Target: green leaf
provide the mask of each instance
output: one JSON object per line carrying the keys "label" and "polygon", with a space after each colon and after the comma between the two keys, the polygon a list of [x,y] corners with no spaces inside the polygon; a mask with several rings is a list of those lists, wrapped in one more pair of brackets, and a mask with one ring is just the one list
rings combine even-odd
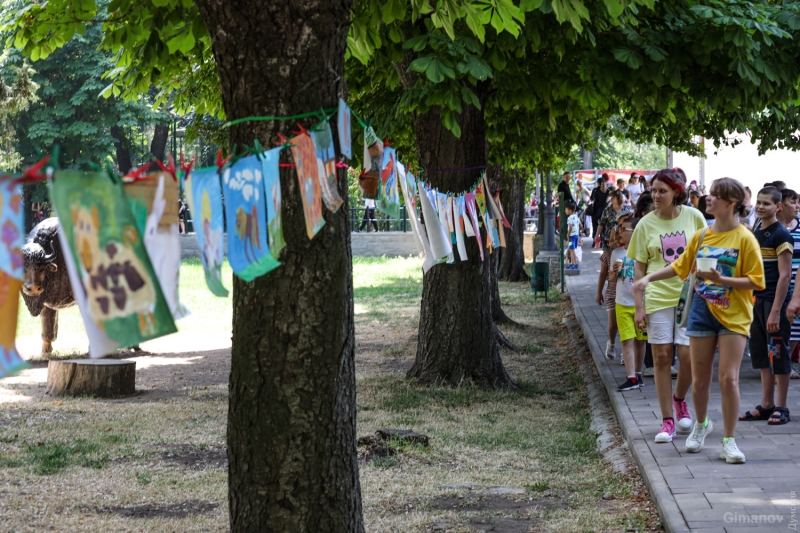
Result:
{"label": "green leaf", "polygon": [[429,34],[424,34],[413,37],[409,39],[404,43],[403,48],[407,50],[412,49],[418,52],[424,49],[427,44],[429,40]]}
{"label": "green leaf", "polygon": [[483,80],[494,77],[492,71],[489,65],[482,59],[476,56],[467,56],[468,68],[470,75],[479,80]]}
{"label": "green leaf", "polygon": [[424,57],[418,58],[412,61],[410,65],[409,64],[409,69],[418,72],[425,72],[428,67],[435,57],[430,55]]}
{"label": "green leaf", "polygon": [[533,11],[539,8],[542,4],[542,0],[521,0],[519,6],[520,10],[524,12],[528,12]]}
{"label": "green leaf", "polygon": [[455,79],[455,72],[452,66],[445,60],[438,58],[433,58],[431,62],[428,65],[425,71],[426,75],[431,82],[438,83],[444,81],[445,77]]}
{"label": "green leaf", "polygon": [[611,17],[616,18],[620,16],[623,12],[625,8],[625,4],[620,0],[604,0],[608,12]]}

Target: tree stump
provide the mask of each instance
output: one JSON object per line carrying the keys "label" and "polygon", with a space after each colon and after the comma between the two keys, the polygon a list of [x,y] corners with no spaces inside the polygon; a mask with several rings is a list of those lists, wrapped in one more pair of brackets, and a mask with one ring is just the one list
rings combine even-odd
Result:
{"label": "tree stump", "polygon": [[107,359],[77,360],[49,361],[48,366],[47,394],[55,396],[79,396],[114,397],[131,395],[135,393],[135,361]]}

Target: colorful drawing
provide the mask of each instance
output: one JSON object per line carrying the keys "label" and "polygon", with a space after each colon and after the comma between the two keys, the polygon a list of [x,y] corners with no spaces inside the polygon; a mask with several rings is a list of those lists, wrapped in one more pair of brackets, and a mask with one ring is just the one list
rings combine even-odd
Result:
{"label": "colorful drawing", "polygon": [[446,235],[445,229],[441,223],[426,192],[424,185],[420,182],[419,188],[420,192],[420,202],[425,228],[433,259],[439,261],[445,258],[452,256],[452,247]]}
{"label": "colorful drawing", "polygon": [[316,156],[320,186],[322,197],[328,210],[335,213],[342,205],[343,201],[338,192],[338,186],[334,147],[331,129],[329,123],[327,121],[317,129],[311,132],[315,147]]}
{"label": "colorful drawing", "polygon": [[281,149],[280,147],[262,153],[262,165],[264,189],[266,194],[267,214],[267,235],[269,248],[273,257],[278,261],[280,252],[285,245],[282,229],[281,204],[282,200],[279,170],[279,156]]}
{"label": "colorful drawing", "polygon": [[22,188],[11,176],[0,176],[0,378],[8,376],[28,367],[27,363],[21,358],[15,347],[15,341],[18,316],[19,296],[24,274],[23,256],[21,251],[24,240],[24,217],[21,204]]}
{"label": "colorful drawing", "polygon": [[228,258],[234,273],[242,279],[248,282],[277,268],[280,264],[271,254],[267,241],[266,207],[261,162],[257,156],[253,155],[241,159],[223,171],[223,191],[226,209],[228,236]]}
{"label": "colorful drawing", "polygon": [[476,192],[470,192],[465,195],[465,205],[468,216],[473,228],[474,233],[477,240],[480,253],[481,260],[484,261],[483,243],[478,220],[478,214],[476,204]]}
{"label": "colorful drawing", "polygon": [[399,197],[397,179],[397,159],[395,150],[392,148],[385,148],[383,154],[381,166],[379,188],[379,197],[375,204],[377,208],[389,216],[396,219],[399,218]]}
{"label": "colorful drawing", "polygon": [[383,143],[376,135],[372,127],[367,126],[364,130],[364,145],[362,174],[359,177],[359,185],[363,198],[378,200],[380,196],[380,171],[382,167],[384,147]]}
{"label": "colorful drawing", "polygon": [[227,297],[229,293],[222,283],[222,268],[224,249],[224,231],[223,206],[218,169],[214,167],[204,169],[192,170],[185,178],[185,185],[188,202],[195,221],[195,232],[198,242],[206,283],[212,294],[222,297]]}
{"label": "colorful drawing", "polygon": [[295,161],[303,204],[307,232],[309,239],[313,238],[325,224],[322,211],[321,193],[316,158],[316,150],[313,139],[308,134],[300,134],[291,139],[293,157]]}
{"label": "colorful drawing", "polygon": [[132,210],[137,221],[139,230],[144,236],[144,243],[162,290],[174,319],[179,319],[189,315],[189,311],[180,303],[178,291],[180,263],[181,259],[180,236],[178,225],[178,183],[171,174],[164,172],[149,173],[145,178],[124,184],[125,193],[131,203]]}
{"label": "colorful drawing", "polygon": [[685,251],[687,240],[684,232],[678,232],[660,235],[660,239],[662,246],[662,255],[665,262],[670,263],[676,261],[681,254]]}
{"label": "colorful drawing", "polygon": [[[716,269],[720,272],[721,276],[728,277],[733,277],[740,253],[740,249],[730,248],[721,248],[704,245],[698,252],[697,257],[710,258],[717,258],[717,265]],[[710,284],[698,276],[696,280],[696,292],[711,305],[721,309],[726,309],[730,307],[732,294],[732,287],[720,284]]]}
{"label": "colorful drawing", "polygon": [[339,139],[341,154],[349,159],[352,159],[352,144],[351,121],[351,111],[349,107],[343,99],[339,99],[339,104],[337,122]]}
{"label": "colorful drawing", "polygon": [[63,232],[59,232],[68,269],[73,268],[70,278],[90,339],[90,350],[93,357],[105,355],[93,339],[94,331],[100,331],[113,343],[126,347],[175,332],[173,317],[148,254],[134,215],[120,183],[112,181],[107,174],[99,172],[58,171],[50,182],[50,196],[59,218]]}

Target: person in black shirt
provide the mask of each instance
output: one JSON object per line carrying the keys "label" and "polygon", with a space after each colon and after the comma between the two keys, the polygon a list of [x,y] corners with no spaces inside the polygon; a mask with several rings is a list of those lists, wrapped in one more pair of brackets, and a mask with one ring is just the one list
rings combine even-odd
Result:
{"label": "person in black shirt", "polygon": [[598,181],[596,186],[592,191],[590,199],[592,206],[591,214],[592,218],[593,232],[592,237],[596,238],[600,219],[607,204],[607,176],[605,173],[602,179]]}
{"label": "person in black shirt", "polygon": [[570,189],[570,185],[571,173],[566,171],[563,175],[563,181],[558,185],[557,190],[558,193],[563,193],[563,202],[574,202],[574,198]]}

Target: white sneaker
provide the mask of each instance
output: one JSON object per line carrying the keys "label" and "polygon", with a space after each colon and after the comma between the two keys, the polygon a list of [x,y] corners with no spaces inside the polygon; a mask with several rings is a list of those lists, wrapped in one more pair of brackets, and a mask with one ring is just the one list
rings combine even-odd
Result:
{"label": "white sneaker", "polygon": [[712,431],[713,425],[710,419],[707,426],[703,426],[699,421],[695,423],[692,431],[685,443],[685,451],[689,453],[697,453],[702,450],[706,436]]}
{"label": "white sneaker", "polygon": [[609,340],[606,344],[606,350],[605,354],[608,359],[614,359],[616,354],[615,348],[615,344],[611,341]]}
{"label": "white sneaker", "polygon": [[643,376],[646,377],[654,377],[654,367],[646,367],[643,372]]}
{"label": "white sneaker", "polygon": [[722,449],[720,453],[720,459],[724,459],[729,464],[741,464],[745,463],[745,456],[738,448],[733,438],[730,438],[727,442],[723,442]]}
{"label": "white sneaker", "polygon": [[621,357],[620,359],[620,363],[618,363],[622,366],[624,366],[625,363],[624,358],[625,357]]}
{"label": "white sneaker", "polygon": [[677,377],[678,373],[678,370],[673,366],[671,366],[671,376],[673,377]]}

